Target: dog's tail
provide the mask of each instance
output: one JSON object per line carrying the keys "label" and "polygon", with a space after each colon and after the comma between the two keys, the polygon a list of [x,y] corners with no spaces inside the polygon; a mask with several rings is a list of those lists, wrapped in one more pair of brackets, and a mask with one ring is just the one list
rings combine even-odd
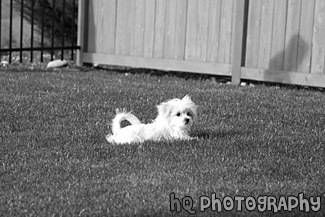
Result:
{"label": "dog's tail", "polygon": [[112,130],[113,134],[116,134],[121,128],[121,122],[125,120],[131,123],[131,125],[140,124],[141,124],[141,121],[134,115],[130,113],[132,112],[126,112],[126,111],[124,108],[121,112],[119,109],[116,109],[116,115],[114,119],[112,121]]}

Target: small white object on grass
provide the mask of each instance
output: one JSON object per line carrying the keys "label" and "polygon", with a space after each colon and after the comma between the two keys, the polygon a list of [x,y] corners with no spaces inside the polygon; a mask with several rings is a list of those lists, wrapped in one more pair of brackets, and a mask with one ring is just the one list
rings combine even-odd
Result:
{"label": "small white object on grass", "polygon": [[52,60],[54,61],[50,61],[47,65],[46,69],[53,68],[55,68],[64,67],[68,65],[68,62],[65,60]]}
{"label": "small white object on grass", "polygon": [[3,67],[7,67],[9,64],[9,62],[4,60],[2,61],[1,61],[0,65]]}
{"label": "small white object on grass", "polygon": [[247,83],[245,82],[241,82],[240,85],[243,86],[247,86]]}

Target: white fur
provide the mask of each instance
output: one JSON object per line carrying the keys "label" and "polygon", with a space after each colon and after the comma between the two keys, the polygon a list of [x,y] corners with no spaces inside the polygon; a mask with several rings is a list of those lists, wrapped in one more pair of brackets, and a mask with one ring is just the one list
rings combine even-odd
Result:
{"label": "white fur", "polygon": [[[129,112],[116,110],[116,115],[112,122],[112,132],[114,133],[106,136],[107,141],[114,144],[139,143],[149,140],[157,141],[164,140],[173,140],[178,139],[182,140],[187,139],[193,139],[189,136],[189,132],[194,121],[197,115],[197,106],[192,101],[187,94],[183,99],[174,99],[164,102],[157,106],[158,112],[158,116],[152,123],[146,124],[142,124],[137,117]],[[132,124],[121,129],[121,122],[125,120]]]}

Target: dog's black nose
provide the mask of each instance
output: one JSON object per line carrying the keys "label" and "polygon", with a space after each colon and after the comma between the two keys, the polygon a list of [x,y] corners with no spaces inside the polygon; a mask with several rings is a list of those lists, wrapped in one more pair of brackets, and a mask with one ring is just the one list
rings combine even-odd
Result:
{"label": "dog's black nose", "polygon": [[185,124],[188,124],[190,120],[191,119],[187,118],[185,120]]}

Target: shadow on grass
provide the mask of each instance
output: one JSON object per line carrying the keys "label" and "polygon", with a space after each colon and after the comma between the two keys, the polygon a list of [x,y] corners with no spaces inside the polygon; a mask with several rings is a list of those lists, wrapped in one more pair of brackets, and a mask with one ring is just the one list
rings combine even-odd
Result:
{"label": "shadow on grass", "polygon": [[232,130],[198,130],[198,131],[193,133],[194,138],[195,137],[197,137],[200,139],[207,139],[209,140],[217,138],[217,139],[221,139],[234,136],[243,135],[246,133],[242,131]]}

